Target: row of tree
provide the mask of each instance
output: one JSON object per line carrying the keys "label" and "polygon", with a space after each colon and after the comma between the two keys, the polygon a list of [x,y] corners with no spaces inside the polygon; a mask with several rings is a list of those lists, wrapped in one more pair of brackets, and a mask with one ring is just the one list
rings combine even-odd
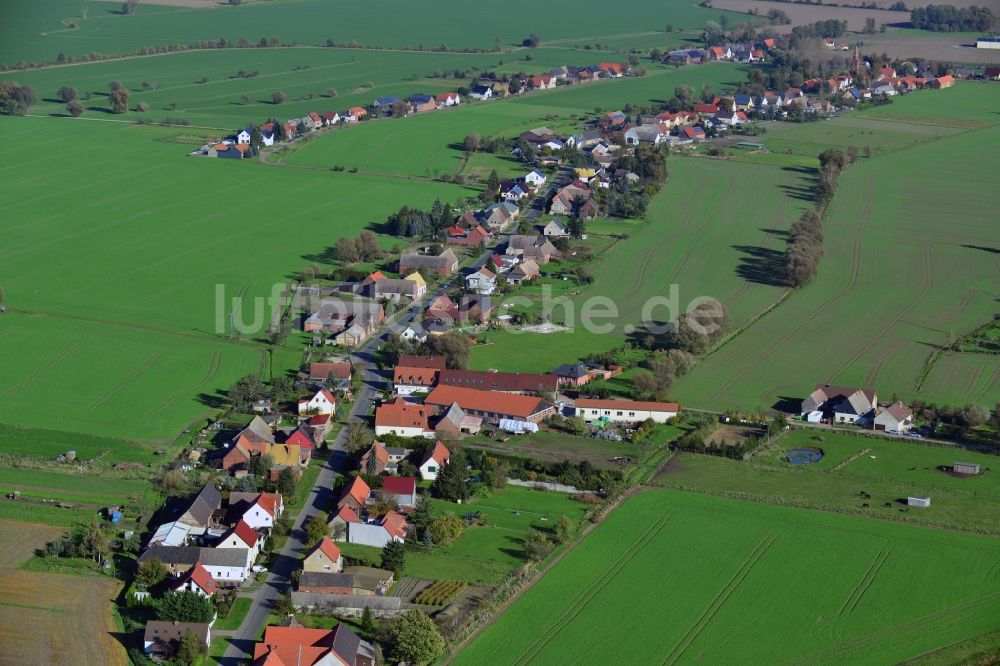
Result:
{"label": "row of tree", "polygon": [[369,230],[364,230],[356,237],[340,237],[335,244],[335,250],[337,258],[346,263],[353,263],[361,261],[367,262],[380,260],[384,254],[375,233]]}
{"label": "row of tree", "polygon": [[995,18],[992,10],[986,6],[977,6],[959,7],[946,4],[942,5],[930,5],[926,7],[914,9],[911,13],[911,20],[914,28],[932,31],[951,32],[973,31],[978,32],[987,32],[993,29]]}

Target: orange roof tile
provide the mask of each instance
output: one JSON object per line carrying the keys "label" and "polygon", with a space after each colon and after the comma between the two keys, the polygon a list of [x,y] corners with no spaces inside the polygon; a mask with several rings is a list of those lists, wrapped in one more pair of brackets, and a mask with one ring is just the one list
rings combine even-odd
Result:
{"label": "orange roof tile", "polygon": [[549,403],[536,397],[499,392],[487,391],[451,386],[438,386],[430,394],[425,401],[428,405],[447,407],[456,402],[463,409],[469,409],[485,413],[490,413],[519,418],[528,418],[550,407]]}
{"label": "orange roof tile", "polygon": [[425,430],[429,430],[428,420],[434,411],[428,406],[409,403],[401,398],[389,403],[384,403],[376,408],[375,426],[398,427],[420,427]]}

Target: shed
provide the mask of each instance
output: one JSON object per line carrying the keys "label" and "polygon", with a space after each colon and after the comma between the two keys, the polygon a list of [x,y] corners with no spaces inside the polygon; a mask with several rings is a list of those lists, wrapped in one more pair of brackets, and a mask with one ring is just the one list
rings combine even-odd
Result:
{"label": "shed", "polygon": [[907,499],[907,505],[913,507],[918,507],[925,508],[930,507],[931,503],[931,498],[928,496],[924,496],[917,495],[913,496],[909,496]]}
{"label": "shed", "polygon": [[979,464],[963,462],[955,462],[953,465],[953,472],[958,474],[969,475],[978,475],[980,472],[980,466]]}

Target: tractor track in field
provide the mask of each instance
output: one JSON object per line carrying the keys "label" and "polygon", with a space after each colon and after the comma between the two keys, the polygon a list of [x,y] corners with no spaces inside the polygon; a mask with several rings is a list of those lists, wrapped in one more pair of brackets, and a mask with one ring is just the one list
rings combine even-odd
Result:
{"label": "tractor track in field", "polygon": [[688,196],[678,207],[682,222],[680,226],[670,234],[666,236],[658,243],[650,247],[642,256],[637,273],[637,277],[628,291],[618,297],[618,302],[623,302],[635,295],[641,288],[644,283],[646,273],[653,255],[675,239],[690,226],[691,217],[687,212],[688,207],[699,192],[705,180],[704,172],[699,168],[694,169],[698,175],[697,184],[691,188]]}
{"label": "tractor track in field", "polygon": [[991,393],[993,389],[997,384],[1000,380],[1000,366],[998,366],[994,373],[993,377],[990,383],[986,388],[985,393]]}
{"label": "tractor track in field", "polygon": [[784,662],[784,666],[812,666],[817,663],[831,663],[835,661],[843,661],[851,654],[884,640],[906,632],[922,631],[942,621],[948,620],[984,604],[1000,599],[1000,592],[995,592],[974,600],[922,616],[912,621],[858,637],[818,651]]}
{"label": "tractor track in field", "polygon": [[930,249],[925,247],[924,257],[923,285],[919,294],[908,303],[899,314],[891,318],[885,323],[873,334],[866,335],[867,342],[853,354],[834,372],[826,379],[826,383],[833,383],[836,377],[871,349],[882,337],[887,331],[898,323],[923,301],[932,289],[932,265]]}
{"label": "tractor track in field", "polygon": [[544,649],[558,634],[561,630],[576,618],[586,607],[590,600],[602,591],[641,550],[659,534],[672,518],[672,514],[666,514],[644,532],[614,563],[604,575],[587,588],[561,616],[513,662],[514,666],[522,666],[530,663],[540,650]]}
{"label": "tractor track in field", "polygon": [[3,393],[3,397],[9,397],[29,386],[39,377],[47,371],[61,363],[74,354],[79,349],[83,346],[84,342],[79,342],[67,348],[57,355],[52,357],[29,376]]}
{"label": "tractor track in field", "polygon": [[0,332],[0,340],[13,333],[17,329],[16,325],[8,327],[4,331]]}
{"label": "tractor track in field", "polygon": [[884,364],[904,343],[903,341],[895,340],[879,353],[872,361],[871,367],[865,378],[866,384],[872,384],[877,376],[881,368]]}
{"label": "tractor track in field", "polygon": [[983,373],[984,367],[982,364],[978,364],[972,374],[970,374],[969,379],[965,388],[966,395],[971,394],[973,388],[976,384]]}
{"label": "tractor track in field", "polygon": [[756,565],[763,557],[777,539],[777,536],[770,535],[758,544],[747,559],[736,573],[716,595],[702,614],[673,647],[663,660],[662,665],[673,664],[679,661],[704,630],[711,622],[719,611],[742,584]]}
{"label": "tractor track in field", "polygon": [[853,290],[857,282],[860,269],[862,245],[865,230],[869,220],[874,200],[875,191],[873,178],[868,180],[868,190],[861,216],[861,222],[855,234],[855,238],[852,249],[852,264],[847,284],[822,302],[803,318],[789,328],[781,338],[773,342],[768,349],[754,358],[750,363],[731,375],[727,381],[720,384],[709,397],[716,398],[724,391],[730,388],[749,373],[761,363],[769,358],[777,351],[785,348],[785,343],[806,325],[826,310],[833,303]]}
{"label": "tractor track in field", "polygon": [[874,581],[883,566],[890,556],[891,552],[880,549],[871,563],[865,573],[856,585],[840,610],[837,617],[840,617],[853,613],[859,603]]}
{"label": "tractor track in field", "polygon": [[94,409],[98,408],[125,388],[140,375],[158,362],[162,357],[162,353],[152,353],[142,360],[118,382],[109,389],[95,399],[87,408]]}
{"label": "tractor track in field", "polygon": [[[727,298],[723,303],[727,306],[732,303],[738,301],[745,293],[749,291],[752,285],[751,281],[748,279],[744,279],[741,287]],[[760,246],[763,249],[770,249],[771,235],[766,233],[764,241]],[[771,219],[771,228],[773,228],[777,225],[780,216],[776,213]]]}
{"label": "tractor track in field", "polygon": [[212,379],[217,373],[221,365],[222,355],[222,351],[215,351],[210,362],[210,366],[205,376],[199,381],[189,386],[175,391],[171,394],[163,401],[158,404],[155,408],[146,414],[144,418],[149,418],[157,416],[170,407],[177,400],[183,396],[189,394]]}

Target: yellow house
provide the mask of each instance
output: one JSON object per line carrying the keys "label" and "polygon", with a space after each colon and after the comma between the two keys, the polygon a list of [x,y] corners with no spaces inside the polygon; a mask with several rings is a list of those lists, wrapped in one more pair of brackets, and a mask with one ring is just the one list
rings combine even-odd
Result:
{"label": "yellow house", "polygon": [[414,298],[420,298],[427,290],[427,285],[425,280],[418,272],[414,272],[404,278],[406,280],[414,282],[417,286]]}
{"label": "yellow house", "polygon": [[597,173],[596,169],[592,168],[584,167],[578,167],[574,169],[575,177],[582,180],[588,180],[594,177]]}
{"label": "yellow house", "polygon": [[306,554],[303,561],[303,572],[329,573],[336,573],[341,571],[343,567],[343,562],[340,549],[329,537],[324,537],[322,541]]}

